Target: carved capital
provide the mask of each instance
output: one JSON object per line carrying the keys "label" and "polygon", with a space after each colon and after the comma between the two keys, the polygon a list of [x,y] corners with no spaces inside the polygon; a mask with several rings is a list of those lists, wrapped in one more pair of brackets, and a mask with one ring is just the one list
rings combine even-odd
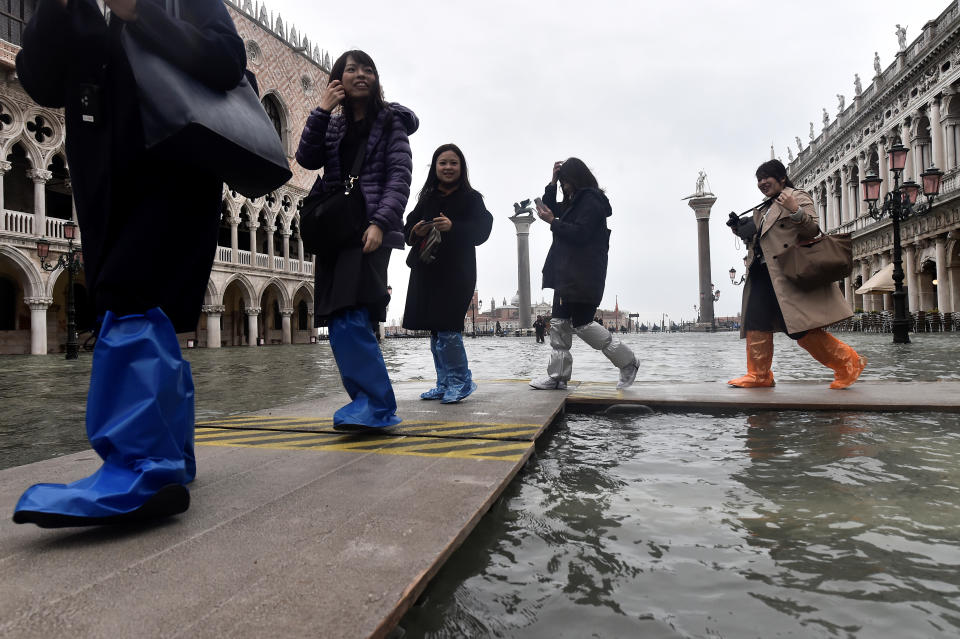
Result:
{"label": "carved capital", "polygon": [[28,305],[33,310],[46,310],[53,304],[53,299],[45,297],[24,297],[24,303]]}
{"label": "carved capital", "polygon": [[245,313],[249,316],[257,316],[261,314],[261,308],[259,307],[250,307],[245,309]]}
{"label": "carved capital", "polygon": [[27,171],[27,176],[36,184],[40,184],[45,183],[52,178],[52,172],[44,169],[31,169]]}
{"label": "carved capital", "polygon": [[10,171],[12,167],[12,163],[8,161],[0,161],[0,176],[4,175],[6,172]]}
{"label": "carved capital", "polygon": [[217,314],[217,315],[225,313],[225,305],[202,305],[202,312],[208,314],[212,315]]}
{"label": "carved capital", "polygon": [[280,310],[280,313],[282,317],[290,317],[294,314],[294,309],[290,308],[285,308]]}

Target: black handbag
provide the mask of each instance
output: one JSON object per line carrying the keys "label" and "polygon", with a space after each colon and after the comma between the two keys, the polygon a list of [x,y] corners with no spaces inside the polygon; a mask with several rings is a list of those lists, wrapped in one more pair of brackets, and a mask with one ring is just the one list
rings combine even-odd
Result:
{"label": "black handbag", "polygon": [[304,200],[300,216],[300,231],[305,250],[316,255],[330,255],[338,253],[341,249],[359,246],[366,220],[365,208],[362,194],[359,187],[359,175],[365,156],[367,139],[365,137],[361,142],[351,171],[339,186],[330,190],[309,195]]}
{"label": "black handbag", "polygon": [[[285,184],[292,176],[283,147],[275,129],[246,76],[233,89],[226,91],[213,89],[149,49],[125,28],[121,37],[137,86],[146,147],[150,149],[163,147],[182,159],[219,176],[233,189],[248,197],[260,197]],[[180,18],[180,0],[165,0],[168,14]]]}

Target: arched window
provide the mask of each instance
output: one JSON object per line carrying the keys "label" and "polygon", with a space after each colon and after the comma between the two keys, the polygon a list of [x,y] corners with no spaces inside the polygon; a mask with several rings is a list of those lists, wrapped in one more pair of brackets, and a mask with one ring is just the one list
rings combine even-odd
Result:
{"label": "arched window", "polygon": [[45,185],[46,193],[45,198],[46,208],[46,216],[54,218],[68,220],[72,219],[72,194],[67,185],[69,175],[64,160],[60,155],[55,155],[47,169],[53,174],[51,178]]}
{"label": "arched window", "polygon": [[269,94],[263,98],[262,103],[264,109],[272,123],[281,141],[284,141],[284,128],[282,112],[282,108],[276,96]]}
{"label": "arched window", "polygon": [[31,167],[25,150],[19,142],[13,146],[10,153],[6,159],[13,165],[3,178],[4,200],[4,205],[7,209],[21,212],[34,213],[34,187],[31,179],[27,177],[27,172]]}

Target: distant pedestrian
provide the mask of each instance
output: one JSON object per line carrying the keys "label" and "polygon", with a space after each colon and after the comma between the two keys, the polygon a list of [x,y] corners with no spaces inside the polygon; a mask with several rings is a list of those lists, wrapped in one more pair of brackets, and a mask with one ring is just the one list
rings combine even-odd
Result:
{"label": "distant pedestrian", "polygon": [[86,408],[86,435],[104,463],[94,475],[69,484],[37,484],[28,489],[17,504],[13,521],[51,527],[111,524],[163,517],[186,511],[190,502],[187,485],[195,479],[194,432],[194,387],[189,363],[183,360],[176,333],[195,330],[212,268],[220,219],[222,179],[184,157],[174,157],[160,149],[146,150],[138,89],[121,36],[127,35],[216,92],[236,88],[245,74],[245,48],[222,0],[193,0],[181,19],[168,14],[160,0],[117,0],[93,1],[41,0],[23,33],[22,48],[17,57],[17,78],[29,95],[44,107],[65,109],[67,157],[83,245],[85,278],[101,325],[94,352]]}
{"label": "distant pedestrian", "polygon": [[408,216],[404,229],[407,243],[414,246],[425,240],[433,228],[440,233],[441,240],[430,263],[413,257],[402,326],[408,330],[430,330],[430,345],[437,376],[436,387],[420,395],[423,400],[440,400],[443,404],[459,402],[471,394],[477,387],[472,378],[462,337],[464,317],[475,292],[476,280],[476,248],[487,240],[492,229],[493,217],[485,207],[482,195],[471,187],[468,177],[467,165],[461,150],[455,144],[443,144],[435,150],[427,177],[416,206]]}
{"label": "distant pedestrian", "polygon": [[[552,181],[546,186],[543,200],[537,202],[537,212],[541,219],[550,224],[553,240],[543,268],[543,288],[554,288],[551,328],[551,353],[547,368],[547,376],[530,382],[534,389],[565,389],[572,373],[572,357],[570,351],[574,332],[590,346],[602,352],[620,371],[617,389],[628,388],[634,381],[640,365],[633,352],[607,329],[593,320],[602,298],[605,284],[610,233],[605,220],[613,213],[609,201],[598,185],[596,179],[581,159],[572,158],[554,164]],[[563,201],[559,204],[556,199],[558,181],[563,194]]]}
{"label": "distant pedestrian", "polygon": [[363,231],[358,245],[318,256],[315,278],[315,325],[328,327],[330,343],[344,386],[352,401],[334,412],[334,429],[349,430],[390,426],[402,421],[396,415],[397,404],[373,325],[385,321],[389,294],[387,288],[387,273],[391,250],[403,248],[403,213],[409,196],[412,171],[412,156],[408,136],[416,131],[420,122],[411,110],[399,104],[384,102],[379,75],[371,57],[361,50],[346,51],[335,61],[318,107],[309,114],[296,155],[299,165],[311,170],[324,169],[310,193],[322,193],[344,188],[344,181],[362,152],[364,157],[359,173],[359,187],[362,197],[352,214],[360,218]]}
{"label": "distant pedestrian", "polygon": [[495,328],[495,332],[496,336],[501,336],[504,334],[503,333],[499,319],[496,323]]}
{"label": "distant pedestrian", "polygon": [[785,277],[775,257],[784,248],[815,237],[821,233],[814,203],[807,193],[794,187],[783,164],[774,159],[760,165],[756,172],[758,187],[767,199],[753,213],[753,220],[759,232],[744,240],[749,250],[745,260],[748,272],[743,292],[741,338],[746,338],[747,374],[727,382],[734,387],[771,387],[775,385],[772,368],[775,332],[784,332],[822,364],[833,370],[835,377],[829,388],[842,389],[854,384],[868,362],[850,347],[825,331],[824,327],[852,316],[853,312],[837,285],[833,283],[811,290],[800,289]]}
{"label": "distant pedestrian", "polygon": [[536,343],[545,343],[545,334],[546,324],[542,316],[538,315],[536,320],[534,323],[534,327],[536,339]]}

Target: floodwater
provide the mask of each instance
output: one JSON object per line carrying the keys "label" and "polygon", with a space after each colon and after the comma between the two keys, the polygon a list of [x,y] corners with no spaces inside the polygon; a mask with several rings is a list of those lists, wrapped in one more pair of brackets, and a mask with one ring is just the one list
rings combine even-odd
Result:
{"label": "floodwater", "polygon": [[[927,637],[960,636],[960,414],[884,414],[793,412],[744,414],[660,413],[628,415],[567,415],[538,444],[536,455],[430,586],[425,597],[400,623],[408,637]],[[85,449],[83,407],[91,354],[71,363],[56,356],[0,358],[0,469]],[[322,396],[340,387],[328,344],[186,351],[196,377],[198,418],[223,416]],[[675,383],[723,380],[743,374],[744,346],[734,333],[626,335],[643,363],[637,381]],[[838,334],[870,359],[863,380],[960,381],[957,365],[960,334],[913,335],[911,345],[892,345],[890,334]],[[465,339],[476,379],[528,378],[542,373],[549,347],[521,337]],[[426,339],[385,340],[384,355],[394,381],[434,378]],[[816,380],[826,387],[833,375],[784,336],[777,336],[774,370],[778,380]],[[574,379],[615,382],[616,372],[601,355],[575,340]]]}

